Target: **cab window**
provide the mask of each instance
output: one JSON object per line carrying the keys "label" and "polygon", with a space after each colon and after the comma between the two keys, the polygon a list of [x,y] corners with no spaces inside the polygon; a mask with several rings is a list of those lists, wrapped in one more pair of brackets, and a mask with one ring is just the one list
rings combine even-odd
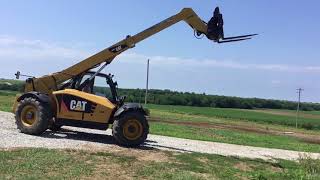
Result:
{"label": "cab window", "polygon": [[110,100],[112,100],[112,94],[109,86],[107,82],[105,77],[97,76],[96,76],[94,80],[93,90],[92,93],[96,95],[108,98]]}

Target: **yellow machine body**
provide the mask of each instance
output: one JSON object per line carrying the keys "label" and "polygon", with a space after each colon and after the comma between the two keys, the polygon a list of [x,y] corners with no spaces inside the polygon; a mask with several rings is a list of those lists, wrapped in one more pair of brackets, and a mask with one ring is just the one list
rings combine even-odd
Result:
{"label": "yellow machine body", "polygon": [[53,96],[56,102],[57,107],[56,108],[56,119],[66,120],[85,121],[89,122],[104,123],[108,123],[109,120],[112,119],[111,117],[115,110],[116,106],[106,98],[81,91],[71,89],[62,90],[53,92]]}

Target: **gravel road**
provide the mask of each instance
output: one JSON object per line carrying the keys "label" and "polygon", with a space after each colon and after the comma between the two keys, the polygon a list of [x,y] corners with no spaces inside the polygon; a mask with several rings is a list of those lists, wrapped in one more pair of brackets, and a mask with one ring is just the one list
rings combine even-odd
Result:
{"label": "gravel road", "polygon": [[[111,135],[111,131],[109,129],[107,132],[103,131],[87,129],[71,127],[63,127],[63,131],[59,132],[46,131],[43,135],[39,136],[26,135],[18,131],[14,122],[14,114],[0,111],[0,149],[11,149],[27,147],[38,147],[58,149],[64,149],[62,148],[73,149],[113,151],[123,148],[114,144],[113,139]],[[150,134],[142,149],[146,150],[149,149],[157,149],[173,151],[188,152],[196,152],[222,155],[227,156],[233,156],[250,158],[273,159],[278,159],[297,160],[302,155],[306,154],[310,157],[320,159],[320,153],[307,153],[277,149],[263,148],[238,145],[192,140],[177,138],[155,135]]]}

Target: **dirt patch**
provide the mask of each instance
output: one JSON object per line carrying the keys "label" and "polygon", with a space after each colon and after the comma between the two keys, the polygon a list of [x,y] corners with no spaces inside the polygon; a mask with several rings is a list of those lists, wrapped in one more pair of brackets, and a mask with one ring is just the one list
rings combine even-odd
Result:
{"label": "dirt patch", "polygon": [[131,149],[125,149],[123,150],[118,152],[117,155],[126,156],[131,156],[136,158],[137,160],[141,161],[145,161],[162,162],[169,162],[170,160],[169,156],[165,154],[165,153],[158,150],[148,150],[148,152],[143,151],[145,150]]}
{"label": "dirt patch", "polygon": [[[104,159],[99,161],[105,161],[104,163],[98,162],[101,164],[95,164],[96,167],[95,168],[92,176],[84,178],[82,179],[109,179],[107,180],[115,179],[116,176],[116,179],[122,179],[126,180],[133,179],[133,174],[134,176],[133,170],[132,172],[127,170],[128,169],[124,167],[120,164],[115,163],[110,159]],[[112,174],[112,176],[109,175]],[[95,163],[97,163],[96,161]]]}
{"label": "dirt patch", "polygon": [[236,164],[235,163],[234,168],[238,169],[242,171],[249,172],[247,171],[252,171],[252,168],[247,164],[243,162],[240,162]]}
{"label": "dirt patch", "polygon": [[237,177],[237,179],[242,180],[249,180],[249,178],[247,177],[243,177],[241,173],[236,173],[235,177]]}
{"label": "dirt patch", "polygon": [[[167,162],[171,161],[169,154],[166,154],[171,152],[156,150],[149,150],[126,148],[120,147],[116,147],[111,150],[111,149],[107,151],[93,148],[90,150],[68,150],[68,153],[72,154],[76,157],[83,158],[81,153],[90,153],[92,158],[86,159],[86,163],[91,164],[95,167],[92,176],[83,178],[86,179],[125,179],[123,180],[135,179],[137,176],[137,169],[151,162],[157,162],[155,163],[162,162]],[[65,151],[64,149],[60,151]],[[146,177],[142,178],[145,179]],[[112,174],[112,176],[109,175]]]}
{"label": "dirt patch", "polygon": [[206,173],[202,173],[190,172],[191,175],[199,178],[196,179],[200,178],[198,179],[214,179],[212,180],[217,179],[219,178],[212,177],[212,175]]}
{"label": "dirt patch", "polygon": [[162,162],[168,162],[169,160],[168,156],[164,155],[164,153],[150,153],[152,154],[147,154],[144,156],[139,156],[137,159],[141,161],[147,161]]}
{"label": "dirt patch", "polygon": [[166,120],[160,118],[154,117],[151,118],[147,120],[154,122],[159,122],[171,124],[181,125],[197,127],[215,128],[218,129],[230,129],[248,132],[251,132],[263,134],[270,134],[270,130],[266,129],[259,128],[250,126],[239,126],[223,124],[214,124],[206,122],[193,122],[183,121],[171,120],[166,119]]}
{"label": "dirt patch", "polygon": [[272,172],[281,172],[284,170],[282,168],[274,166],[272,166],[270,167]]}
{"label": "dirt patch", "polygon": [[205,158],[201,157],[203,158],[198,158],[199,161],[203,163],[208,163],[210,161],[206,158]]}
{"label": "dirt patch", "polygon": [[113,147],[112,149],[108,149],[108,151],[107,152],[105,150],[106,149],[101,149],[93,146],[87,145],[85,147],[88,152],[95,153],[103,152],[110,153],[111,153],[115,155],[120,156],[131,158],[135,158],[139,161],[144,161],[163,162],[169,162],[170,160],[169,156],[164,152],[156,149],[140,149],[128,148],[117,146]]}
{"label": "dirt patch", "polygon": [[246,125],[239,125],[221,124],[223,123],[217,124],[213,124],[206,122],[195,122],[183,121],[170,119],[163,119],[156,117],[152,117],[148,119],[148,120],[152,122],[158,122],[171,124],[188,126],[195,127],[213,128],[216,129],[225,129],[239,131],[244,132],[248,132],[260,134],[278,135],[294,137],[299,139],[304,142],[315,144],[320,144],[320,137],[319,135],[315,135],[305,134],[298,132],[294,132],[290,134],[287,134],[282,131],[272,129]]}
{"label": "dirt patch", "polygon": [[[135,172],[131,169],[127,167],[124,167],[122,163],[117,163],[117,161],[115,161],[113,156],[93,156],[95,158],[90,158],[93,157],[87,154],[93,153],[93,155],[98,151],[91,150],[87,150],[65,149],[60,149],[57,151],[68,154],[69,156],[81,161],[85,161],[85,163],[90,165],[90,166],[94,167],[92,174],[89,176],[81,176],[80,180],[81,179],[95,179],[103,179],[112,180],[116,178],[113,177],[117,177],[116,179],[122,179],[126,180],[130,179],[134,179]],[[26,149],[27,148],[13,148],[11,149],[7,149],[7,151],[13,151],[17,150]],[[24,160],[20,158],[16,158],[14,163],[19,163],[19,161]],[[57,174],[52,172],[51,171],[52,176]],[[137,162],[135,163],[139,163],[141,162]]]}
{"label": "dirt patch", "polygon": [[[261,110],[250,110],[248,111],[252,111],[264,113],[276,115],[280,115],[287,116],[296,117],[296,113],[294,112],[279,111],[273,110],[265,110],[259,109]],[[320,119],[320,115],[313,114],[309,114],[301,112],[300,113],[300,117],[308,118],[313,119]]]}

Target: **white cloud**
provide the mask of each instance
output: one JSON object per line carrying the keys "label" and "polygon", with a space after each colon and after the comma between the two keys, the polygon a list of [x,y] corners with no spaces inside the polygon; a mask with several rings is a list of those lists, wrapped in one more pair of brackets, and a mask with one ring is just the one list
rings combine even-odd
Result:
{"label": "white cloud", "polygon": [[296,65],[278,64],[259,64],[241,63],[233,61],[222,61],[211,59],[192,59],[175,57],[153,56],[148,56],[139,54],[131,53],[127,53],[120,56],[121,60],[125,61],[129,63],[145,63],[147,59],[151,59],[152,65],[161,66],[169,65],[190,66],[200,67],[217,68],[229,68],[234,69],[257,70],[278,71],[281,72],[320,72],[320,66],[300,66]]}
{"label": "white cloud", "polygon": [[82,50],[70,47],[65,46],[57,43],[46,42],[41,40],[36,40],[20,39],[15,37],[9,36],[0,36],[0,59],[3,60],[21,59],[28,60],[42,60],[47,58],[64,59],[68,59],[73,58],[77,59],[87,57],[89,53]]}
{"label": "white cloud", "polygon": [[[66,66],[76,62],[89,56],[93,53],[86,50],[68,46],[64,44],[48,42],[40,40],[34,40],[22,39],[10,36],[2,36],[0,38],[0,61],[5,61],[9,64],[14,64],[16,60],[30,62],[34,62],[38,60],[44,60],[53,61],[61,67],[63,62]],[[145,64],[147,58],[151,60],[153,66],[174,67],[174,66],[181,67],[193,67],[216,68],[224,68],[233,69],[274,71],[283,72],[303,72],[307,73],[312,72],[320,73],[320,66],[303,66],[283,64],[259,64],[241,63],[232,61],[209,59],[197,59],[176,57],[154,56],[149,56],[141,54],[131,53],[123,53],[115,61],[122,60],[118,63],[124,63]],[[68,63],[64,63],[66,59]]]}
{"label": "white cloud", "polygon": [[273,80],[272,79],[271,84],[276,85],[278,85],[282,82],[278,80]]}

